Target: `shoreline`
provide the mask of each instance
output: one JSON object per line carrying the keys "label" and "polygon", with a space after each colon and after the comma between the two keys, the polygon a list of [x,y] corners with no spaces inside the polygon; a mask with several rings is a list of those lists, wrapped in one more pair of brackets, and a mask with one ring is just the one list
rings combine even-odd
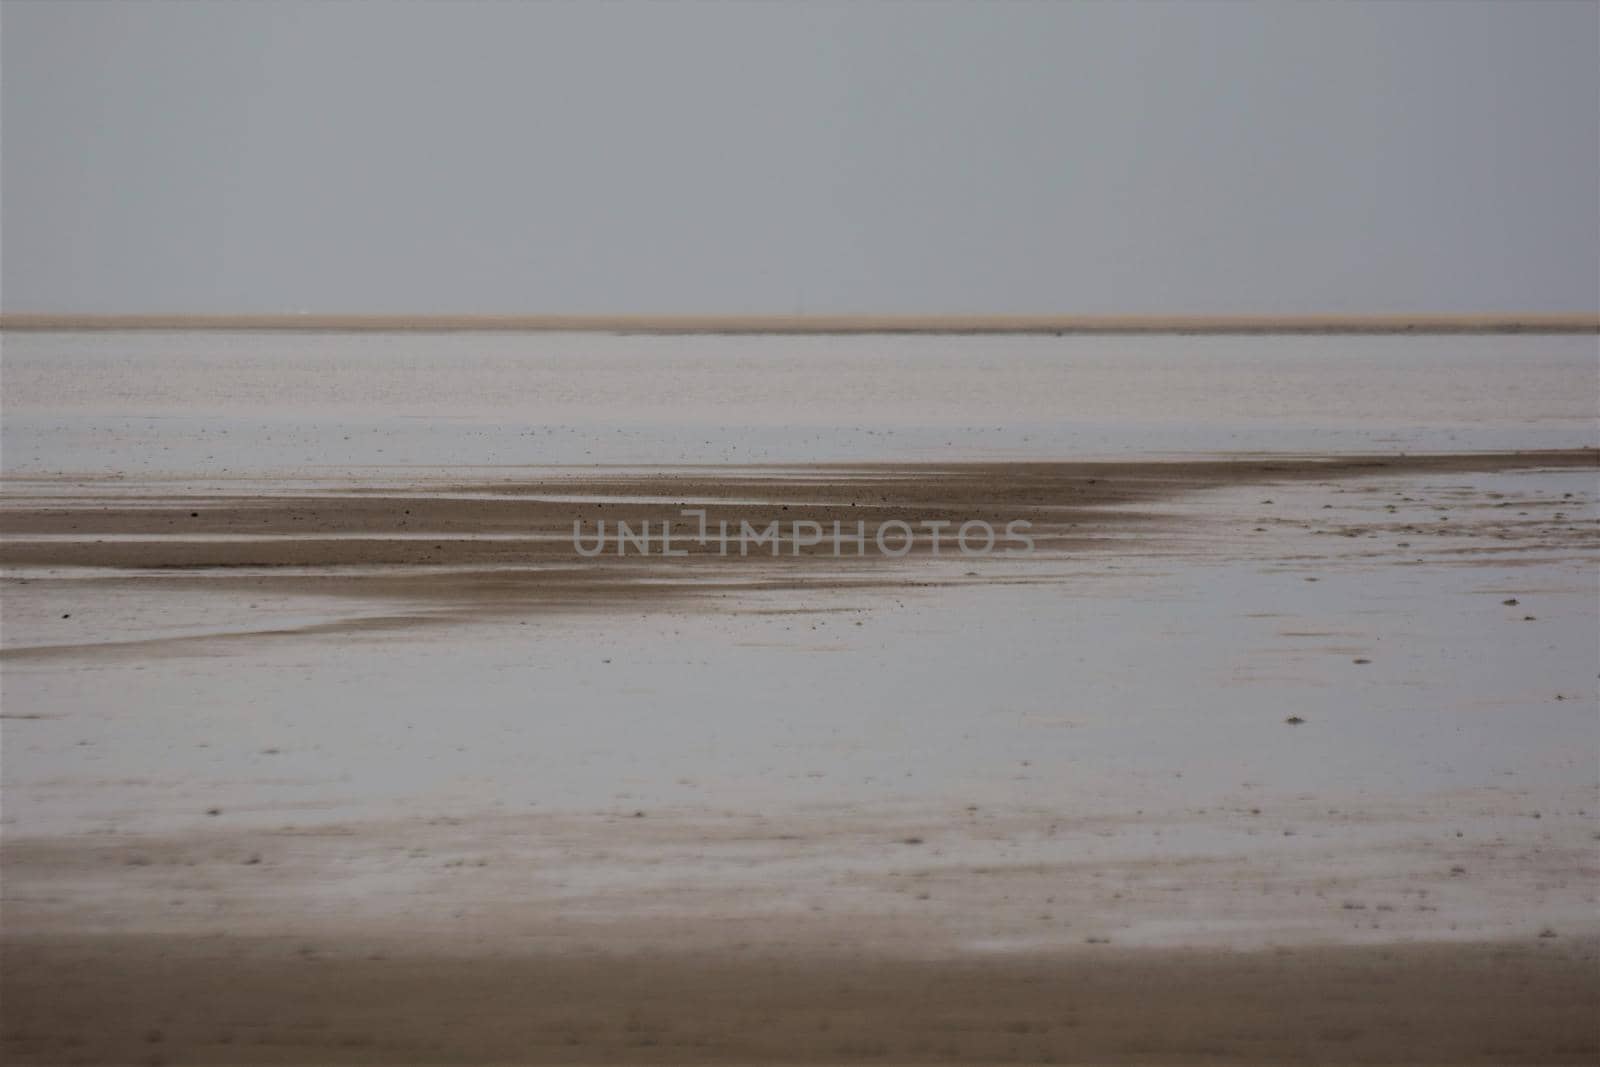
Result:
{"label": "shoreline", "polygon": [[1591,1018],[1600,983],[1594,943],[1345,946],[1262,952],[1122,951],[928,961],[865,954],[841,945],[821,953],[605,951],[542,954],[483,948],[475,954],[435,954],[399,939],[386,943],[111,936],[11,940],[4,973],[9,1053],[37,1064],[112,1062],[308,1064],[585,1063],[1187,1063],[1216,1060],[1234,1063],[1589,1063],[1599,1050]]}

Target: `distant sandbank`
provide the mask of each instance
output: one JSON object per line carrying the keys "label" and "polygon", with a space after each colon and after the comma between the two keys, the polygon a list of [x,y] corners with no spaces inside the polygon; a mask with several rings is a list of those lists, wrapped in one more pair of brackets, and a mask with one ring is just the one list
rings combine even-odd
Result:
{"label": "distant sandbank", "polygon": [[1555,314],[1287,315],[777,315],[573,315],[549,314],[460,315],[358,314],[132,314],[12,313],[0,315],[0,331],[65,331],[186,330],[434,332],[492,331],[675,334],[975,334],[1387,334],[1600,333],[1600,312]]}

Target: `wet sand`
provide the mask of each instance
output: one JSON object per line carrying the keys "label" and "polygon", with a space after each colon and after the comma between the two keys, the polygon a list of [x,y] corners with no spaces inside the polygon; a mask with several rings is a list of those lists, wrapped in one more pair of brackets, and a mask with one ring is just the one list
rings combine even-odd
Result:
{"label": "wet sand", "polygon": [[[4,1042],[11,1063],[867,1062],[1594,1062],[1600,981],[1594,825],[1595,451],[1556,452],[1071,463],[967,463],[514,471],[353,480],[10,478],[0,508],[0,561],[5,567]],[[574,558],[572,520],[674,518],[681,503],[751,520],[1030,519],[1040,551],[1026,559],[765,557]]]}
{"label": "wet sand", "polygon": [[[1252,485],[1338,482],[1372,476],[1479,474],[1532,469],[1583,471],[1600,470],[1600,451],[1575,450],[1406,456],[1261,457],[1157,462],[871,464],[690,468],[664,473],[546,470],[536,481],[513,474],[461,484],[444,478],[425,483],[347,486],[302,496],[289,483],[268,494],[148,482],[127,489],[121,479],[11,479],[0,515],[0,567],[126,569],[175,580],[184,571],[257,570],[253,585],[447,598],[463,603],[509,599],[568,603],[588,597],[723,594],[735,574],[740,588],[756,581],[769,588],[890,585],[929,577],[883,574],[891,561],[874,552],[836,551],[827,534],[837,522],[847,534],[861,523],[869,542],[884,523],[901,521],[920,533],[909,555],[930,555],[935,550],[921,523],[944,522],[943,556],[963,559],[954,543],[956,526],[979,519],[998,529],[1022,519],[1042,555],[1157,548],[1171,539],[1175,520],[1153,506],[1195,492]],[[1592,546],[1591,526],[1563,523],[1543,504],[1530,514],[1501,499],[1489,520],[1463,531],[1510,542],[1524,551],[1545,539]],[[781,544],[756,546],[735,572],[704,573],[673,587],[661,582],[692,563],[729,564],[717,541],[696,544],[685,508],[704,510],[709,527],[780,524]],[[615,523],[621,518],[635,531],[673,521],[683,561],[616,549]],[[575,523],[591,545],[601,522],[611,522],[612,539],[600,558],[586,560],[573,549]],[[822,543],[795,546],[790,537],[796,519],[818,523]],[[1407,526],[1392,520],[1336,531],[1344,537]],[[828,560],[850,572],[806,570],[802,560]],[[300,568],[381,568],[307,575]]]}
{"label": "wet sand", "polygon": [[1596,947],[1514,946],[1319,948],[1243,953],[1164,951],[929,961],[847,953],[771,951],[555,955],[433,955],[403,942],[372,943],[134,938],[13,941],[7,952],[7,1042],[9,1062],[302,1064],[593,1063],[1592,1063],[1600,1052],[1594,1025]]}

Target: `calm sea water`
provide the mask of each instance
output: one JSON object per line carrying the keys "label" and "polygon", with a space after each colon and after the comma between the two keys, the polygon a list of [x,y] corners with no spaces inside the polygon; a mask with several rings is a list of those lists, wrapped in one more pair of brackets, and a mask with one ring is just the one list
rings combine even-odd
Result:
{"label": "calm sea water", "polygon": [[1600,340],[1592,336],[1313,337],[671,337],[543,334],[295,334],[200,332],[11,334],[4,336],[0,367],[4,422],[0,461],[6,473],[264,474],[401,466],[1050,458],[1245,451],[1404,451],[1566,447],[1599,445]]}

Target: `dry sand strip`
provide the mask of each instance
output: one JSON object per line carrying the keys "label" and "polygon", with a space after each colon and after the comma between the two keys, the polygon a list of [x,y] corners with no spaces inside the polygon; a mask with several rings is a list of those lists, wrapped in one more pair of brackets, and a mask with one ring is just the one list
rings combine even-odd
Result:
{"label": "dry sand strip", "polygon": [[[434,625],[470,616],[635,609],[651,604],[726,606],[738,594],[806,589],[890,590],[958,581],[1047,582],[1049,570],[1000,553],[936,573],[874,552],[836,555],[829,539],[798,551],[788,542],[758,546],[748,557],[686,538],[696,523],[681,514],[685,507],[704,509],[710,529],[776,523],[786,537],[796,520],[866,532],[869,547],[883,523],[945,521],[945,556],[960,523],[981,519],[1001,533],[1012,520],[1027,520],[1041,562],[1082,556],[1187,555],[1204,528],[1213,546],[1250,530],[1227,525],[1239,516],[1182,514],[1169,505],[1200,491],[1289,483],[1325,486],[1335,495],[1361,480],[1419,475],[1456,476],[1522,470],[1600,471],[1600,451],[1580,449],[1483,454],[1311,457],[1264,456],[1179,461],[844,464],[791,467],[727,466],[650,472],[571,468],[463,482],[448,480],[354,485],[331,491],[228,492],[151,482],[133,490],[117,481],[58,479],[47,496],[36,495],[40,480],[9,483],[0,503],[0,565],[14,569],[7,582],[73,589],[188,588],[216,593],[334,596],[395,602],[397,610],[383,619],[331,620],[281,631],[285,635]],[[1451,545],[1434,551],[1508,559],[1510,554],[1590,552],[1600,545],[1592,522],[1564,517],[1540,502],[1500,500],[1474,513],[1449,494],[1416,504],[1450,517]],[[97,643],[8,641],[0,660],[31,660],[94,651],[136,655],[178,649],[193,638]],[[1377,514],[1362,522],[1302,516],[1294,528],[1308,534],[1384,536],[1401,545],[1414,537],[1407,519]],[[654,553],[617,555],[616,520],[656,530]],[[598,558],[581,557],[572,542],[575,522],[592,538],[601,521],[610,523],[608,549]],[[660,556],[660,530],[670,520],[683,558]],[[909,562],[928,557],[933,542],[923,533],[913,544]]]}
{"label": "dry sand strip", "polygon": [[1159,1063],[1594,1063],[1600,1056],[1600,965],[1593,942],[1540,945],[1434,944],[1232,952],[1135,950],[914,960],[850,952],[639,952],[619,943],[614,952],[577,955],[468,955],[403,945],[107,935],[44,939],[12,938],[4,957],[5,1051],[13,1064],[874,1063]]}
{"label": "dry sand strip", "polygon": [[1411,334],[1600,333],[1600,313],[1427,314],[1374,316],[1314,315],[1002,315],[526,315],[234,314],[206,315],[157,314],[119,315],[12,313],[0,316],[0,329],[16,331],[161,330],[465,332],[476,331],[632,333],[637,334],[777,334],[800,335],[884,334],[963,335],[992,334],[1077,335],[1140,334]]}

